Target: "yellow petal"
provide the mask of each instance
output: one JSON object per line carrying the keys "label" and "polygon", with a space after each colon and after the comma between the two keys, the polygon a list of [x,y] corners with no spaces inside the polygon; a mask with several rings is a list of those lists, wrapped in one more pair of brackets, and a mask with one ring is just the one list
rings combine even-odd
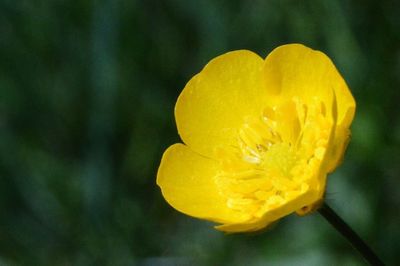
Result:
{"label": "yellow petal", "polygon": [[197,152],[203,155],[213,157],[216,147],[233,145],[237,145],[237,132],[247,118],[261,115],[266,101],[266,93],[263,81],[263,60],[259,56],[252,52],[245,50],[240,50],[227,53],[212,60],[207,64],[203,70],[189,81],[179,97],[175,109],[175,114],[178,130],[183,142]]}
{"label": "yellow petal", "polygon": [[[329,116],[335,116],[335,125],[334,134],[331,146],[326,156],[328,161],[327,171],[333,171],[340,162],[346,147],[349,135],[349,127],[353,119],[355,110],[355,102],[353,97],[345,82],[330,59],[323,53],[319,51],[313,50],[300,44],[291,44],[278,47],[269,54],[265,61],[264,71],[265,75],[265,82],[270,96],[277,101],[284,99],[298,98],[307,104],[316,98],[320,100],[324,103]],[[330,114],[331,110],[335,110],[336,114]],[[332,107],[332,103],[337,105]]]}
{"label": "yellow petal", "polygon": [[215,161],[199,155],[183,144],[176,144],[169,147],[163,155],[157,176],[157,183],[161,189],[164,197],[169,204],[179,211],[191,216],[221,223],[229,223],[242,222],[248,219],[248,215],[232,210],[227,207],[226,199],[221,196],[217,189],[214,178],[219,170],[219,164]]}
{"label": "yellow petal", "polygon": [[332,102],[333,90],[336,94],[338,106],[338,121],[342,120],[349,105],[354,101],[350,92],[345,82],[330,59],[323,53],[309,48],[300,44],[290,44],[280,46],[274,50],[267,56],[264,67],[265,81],[267,89],[271,96],[278,96],[282,99],[298,98],[307,104],[317,98],[326,104],[326,110],[333,109],[328,104]]}
{"label": "yellow petal", "polygon": [[327,173],[332,172],[341,162],[343,158],[345,151],[350,140],[350,132],[349,128],[354,117],[355,109],[355,101],[354,106],[349,108],[346,115],[345,115],[344,119],[342,119],[341,123],[337,125],[335,132],[334,138],[328,155],[327,162]]}
{"label": "yellow petal", "polygon": [[302,190],[301,194],[296,193],[291,200],[287,201],[286,203],[277,205],[277,207],[272,209],[265,213],[262,217],[258,218],[254,218],[250,221],[239,223],[225,224],[214,227],[218,230],[231,233],[238,232],[248,232],[257,231],[267,227],[279,220],[281,218],[302,209],[304,206],[308,206],[317,201],[316,199],[318,196],[318,192],[313,190],[309,190],[306,185],[303,192]]}
{"label": "yellow petal", "polygon": [[242,232],[252,232],[260,230],[265,228],[268,227],[274,223],[265,219],[258,219],[258,220],[248,223],[247,223],[225,224],[216,226],[215,227],[217,230],[229,233]]}
{"label": "yellow petal", "polygon": [[[218,57],[209,62],[203,70],[189,81],[179,97],[175,109],[175,115],[179,134],[187,146],[180,144],[173,145],[164,153],[158,173],[157,183],[161,188],[164,197],[174,208],[184,213],[195,217],[222,223],[217,229],[228,232],[239,232],[259,230],[293,212],[303,215],[317,208],[322,200],[325,189],[327,173],[335,169],[343,156],[350,133],[349,128],[354,116],[355,102],[345,82],[329,58],[324,54],[299,44],[279,46],[264,61],[254,53],[244,50],[231,52]],[[252,167],[266,166],[270,175],[274,176],[287,175],[293,171],[302,183],[301,190],[297,191],[295,186],[282,186],[281,182],[266,182],[260,178],[255,181],[240,177],[253,174]],[[289,147],[295,147],[298,153],[291,157],[277,153],[271,154],[281,142]],[[269,195],[270,186],[281,186],[274,195]],[[280,169],[288,169],[287,172],[273,172],[277,163]],[[276,159],[267,161],[265,156],[266,152]],[[295,164],[296,159],[300,160],[300,165]],[[265,164],[270,161],[273,165]]]}

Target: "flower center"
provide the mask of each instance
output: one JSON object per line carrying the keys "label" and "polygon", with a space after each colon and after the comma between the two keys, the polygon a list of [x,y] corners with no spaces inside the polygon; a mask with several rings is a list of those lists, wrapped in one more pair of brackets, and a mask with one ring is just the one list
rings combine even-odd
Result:
{"label": "flower center", "polygon": [[298,100],[294,99],[273,107],[266,107],[259,118],[249,118],[238,132],[238,141],[236,147],[225,147],[218,150],[217,155],[222,166],[221,172],[216,176],[215,180],[221,194],[227,198],[227,207],[247,214],[249,219],[262,216],[267,212],[275,209],[313,189],[314,180],[319,177],[319,171],[329,140],[332,120],[326,115],[325,105],[316,99],[311,104],[305,105]]}
{"label": "flower center", "polygon": [[262,157],[260,166],[267,172],[265,173],[276,177],[283,178],[292,178],[291,171],[297,161],[297,157],[296,153],[293,148],[286,143],[278,143],[273,145],[266,151],[261,155]]}

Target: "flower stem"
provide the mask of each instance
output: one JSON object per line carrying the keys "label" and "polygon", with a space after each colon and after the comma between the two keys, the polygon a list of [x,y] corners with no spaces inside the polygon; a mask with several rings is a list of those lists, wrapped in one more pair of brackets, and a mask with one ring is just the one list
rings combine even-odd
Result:
{"label": "flower stem", "polygon": [[385,265],[380,259],[364,241],[353,231],[349,225],[344,222],[326,203],[323,203],[321,207],[317,210],[337,231],[341,233],[343,237],[345,237],[356,250],[362,255],[366,262],[367,262],[371,265]]}

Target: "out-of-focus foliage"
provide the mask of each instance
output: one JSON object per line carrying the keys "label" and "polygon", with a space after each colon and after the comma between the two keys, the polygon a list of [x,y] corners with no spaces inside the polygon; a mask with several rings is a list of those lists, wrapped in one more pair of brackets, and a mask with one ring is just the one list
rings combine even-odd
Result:
{"label": "out-of-focus foliage", "polygon": [[165,203],[155,183],[156,170],[163,150],[172,143],[178,142],[173,114],[175,101],[186,81],[212,58],[230,50],[245,48],[264,56],[278,45],[291,42],[300,42],[327,53],[333,60],[353,91],[358,107],[353,127],[353,137],[343,165],[329,178],[327,200],[371,245],[389,265],[398,262],[400,234],[400,109],[400,5],[394,1],[271,1],[187,1],[179,0],[157,1],[56,1],[0,0],[0,264],[11,265],[264,265],[362,265],[361,260],[345,241],[318,215],[286,218],[271,231],[255,235],[225,235],[212,229],[206,224],[179,214]]}

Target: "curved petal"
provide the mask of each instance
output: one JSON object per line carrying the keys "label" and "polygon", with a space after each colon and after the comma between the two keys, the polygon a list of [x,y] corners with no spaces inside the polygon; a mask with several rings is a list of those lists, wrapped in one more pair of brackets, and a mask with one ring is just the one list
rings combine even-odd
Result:
{"label": "curved petal", "polygon": [[209,220],[220,223],[231,223],[242,222],[248,219],[247,215],[228,208],[226,203],[226,199],[221,196],[217,189],[214,178],[219,170],[219,164],[215,161],[199,155],[183,144],[174,144],[167,149],[163,155],[157,176],[157,185],[161,188],[163,196],[169,204],[179,211],[191,216]]}
{"label": "curved petal", "polygon": [[352,121],[354,117],[355,109],[355,102],[354,106],[349,108],[345,116],[342,120],[340,124],[338,124],[334,133],[335,134],[332,143],[330,151],[328,155],[327,164],[327,172],[329,173],[333,171],[342,161],[345,151],[350,140],[350,126]]}
{"label": "curved petal", "polygon": [[[316,98],[323,101],[329,114],[333,110],[335,110],[335,128],[331,147],[326,156],[328,172],[333,171],[340,162],[348,142],[349,133],[349,128],[354,116],[355,108],[355,102],[353,97],[345,82],[330,59],[323,53],[319,51],[313,50],[300,44],[291,44],[281,46],[272,51],[266,58],[264,69],[266,86],[271,98],[277,100],[282,99],[299,98],[306,103]],[[336,103],[336,107],[331,105]]]}
{"label": "curved petal", "polygon": [[200,154],[210,157],[214,156],[215,147],[226,145],[237,145],[237,131],[248,117],[259,116],[262,114],[262,108],[265,107],[266,95],[265,87],[263,81],[263,60],[259,56],[252,52],[245,50],[240,50],[227,53],[216,58],[210,61],[201,72],[191,79],[187,84],[178,99],[175,109],[175,114],[178,131],[184,143]]}
{"label": "curved petal", "polygon": [[345,82],[330,59],[324,53],[309,48],[300,44],[290,44],[280,46],[271,52],[266,58],[264,68],[266,86],[269,93],[273,96],[278,96],[286,99],[296,97],[307,103],[317,97],[325,103],[328,110],[333,109],[328,104],[332,102],[333,92],[336,94],[338,122],[339,124],[344,119],[348,109],[355,107],[354,99]]}
{"label": "curved petal", "polygon": [[248,222],[225,224],[214,227],[221,231],[234,233],[235,232],[248,232],[257,231],[268,227],[276,222],[281,218],[285,216],[300,210],[311,205],[312,204],[317,201],[318,191],[312,190],[306,188],[300,195],[296,195],[293,199],[265,213],[262,217],[258,218],[254,218]]}
{"label": "curved petal", "polygon": [[215,226],[215,229],[225,232],[229,233],[242,232],[251,232],[258,231],[262,229],[266,229],[271,225],[275,223],[270,221],[266,219],[259,219],[249,223],[244,223],[226,224]]}

